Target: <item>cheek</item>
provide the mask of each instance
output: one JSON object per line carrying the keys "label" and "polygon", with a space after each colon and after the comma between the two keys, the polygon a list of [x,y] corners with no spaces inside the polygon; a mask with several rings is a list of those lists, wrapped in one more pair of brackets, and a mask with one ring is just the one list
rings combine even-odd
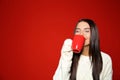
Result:
{"label": "cheek", "polygon": [[89,44],[90,42],[90,36],[85,36],[85,44]]}
{"label": "cheek", "polygon": [[90,43],[90,34],[87,38],[87,39]]}
{"label": "cheek", "polygon": [[86,40],[90,40],[90,35],[88,34],[89,35],[84,35],[84,36]]}

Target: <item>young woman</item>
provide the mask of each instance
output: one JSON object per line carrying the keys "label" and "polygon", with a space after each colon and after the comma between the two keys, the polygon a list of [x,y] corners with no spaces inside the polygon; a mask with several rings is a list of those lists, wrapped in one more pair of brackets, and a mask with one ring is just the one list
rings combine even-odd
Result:
{"label": "young woman", "polygon": [[71,47],[72,45],[72,40],[70,39],[66,39],[63,44],[61,52],[61,56],[58,67],[53,77],[53,80],[112,80],[112,72],[113,74],[112,67],[112,63],[111,59],[109,55],[101,51],[100,52],[99,39],[98,31],[96,25],[93,20],[87,19],[83,19],[79,20],[76,26],[74,35],[83,35],[85,38],[85,42],[82,51],[79,53],[78,54],[73,52]]}

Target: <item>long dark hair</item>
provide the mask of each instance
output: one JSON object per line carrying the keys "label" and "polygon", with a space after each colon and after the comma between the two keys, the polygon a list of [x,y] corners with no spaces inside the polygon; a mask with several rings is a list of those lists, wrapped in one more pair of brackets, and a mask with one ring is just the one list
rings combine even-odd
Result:
{"label": "long dark hair", "polygon": [[[91,32],[90,42],[89,51],[89,55],[93,56],[92,57],[92,63],[91,61],[92,67],[92,72],[93,80],[101,80],[99,79],[100,77],[100,72],[101,74],[103,64],[100,50],[100,43],[99,39],[98,30],[96,25],[93,20],[89,19],[83,19],[79,20],[77,24],[80,22],[87,22],[89,24]],[[70,80],[76,80],[76,75],[78,63],[78,61],[82,52],[82,50],[79,54],[75,54],[73,53],[72,63],[70,73],[71,73]]]}

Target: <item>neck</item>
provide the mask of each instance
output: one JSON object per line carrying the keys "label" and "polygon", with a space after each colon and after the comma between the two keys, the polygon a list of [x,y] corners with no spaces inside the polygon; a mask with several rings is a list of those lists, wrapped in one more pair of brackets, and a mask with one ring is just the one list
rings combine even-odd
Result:
{"label": "neck", "polygon": [[82,53],[82,55],[89,56],[89,46],[84,46]]}

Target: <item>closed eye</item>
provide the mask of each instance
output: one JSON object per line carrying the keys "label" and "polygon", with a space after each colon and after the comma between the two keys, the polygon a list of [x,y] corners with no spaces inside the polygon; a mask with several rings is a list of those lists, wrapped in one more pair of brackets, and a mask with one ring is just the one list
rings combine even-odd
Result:
{"label": "closed eye", "polygon": [[80,33],[80,30],[75,30],[75,33]]}
{"label": "closed eye", "polygon": [[91,32],[89,31],[84,31],[87,32]]}

